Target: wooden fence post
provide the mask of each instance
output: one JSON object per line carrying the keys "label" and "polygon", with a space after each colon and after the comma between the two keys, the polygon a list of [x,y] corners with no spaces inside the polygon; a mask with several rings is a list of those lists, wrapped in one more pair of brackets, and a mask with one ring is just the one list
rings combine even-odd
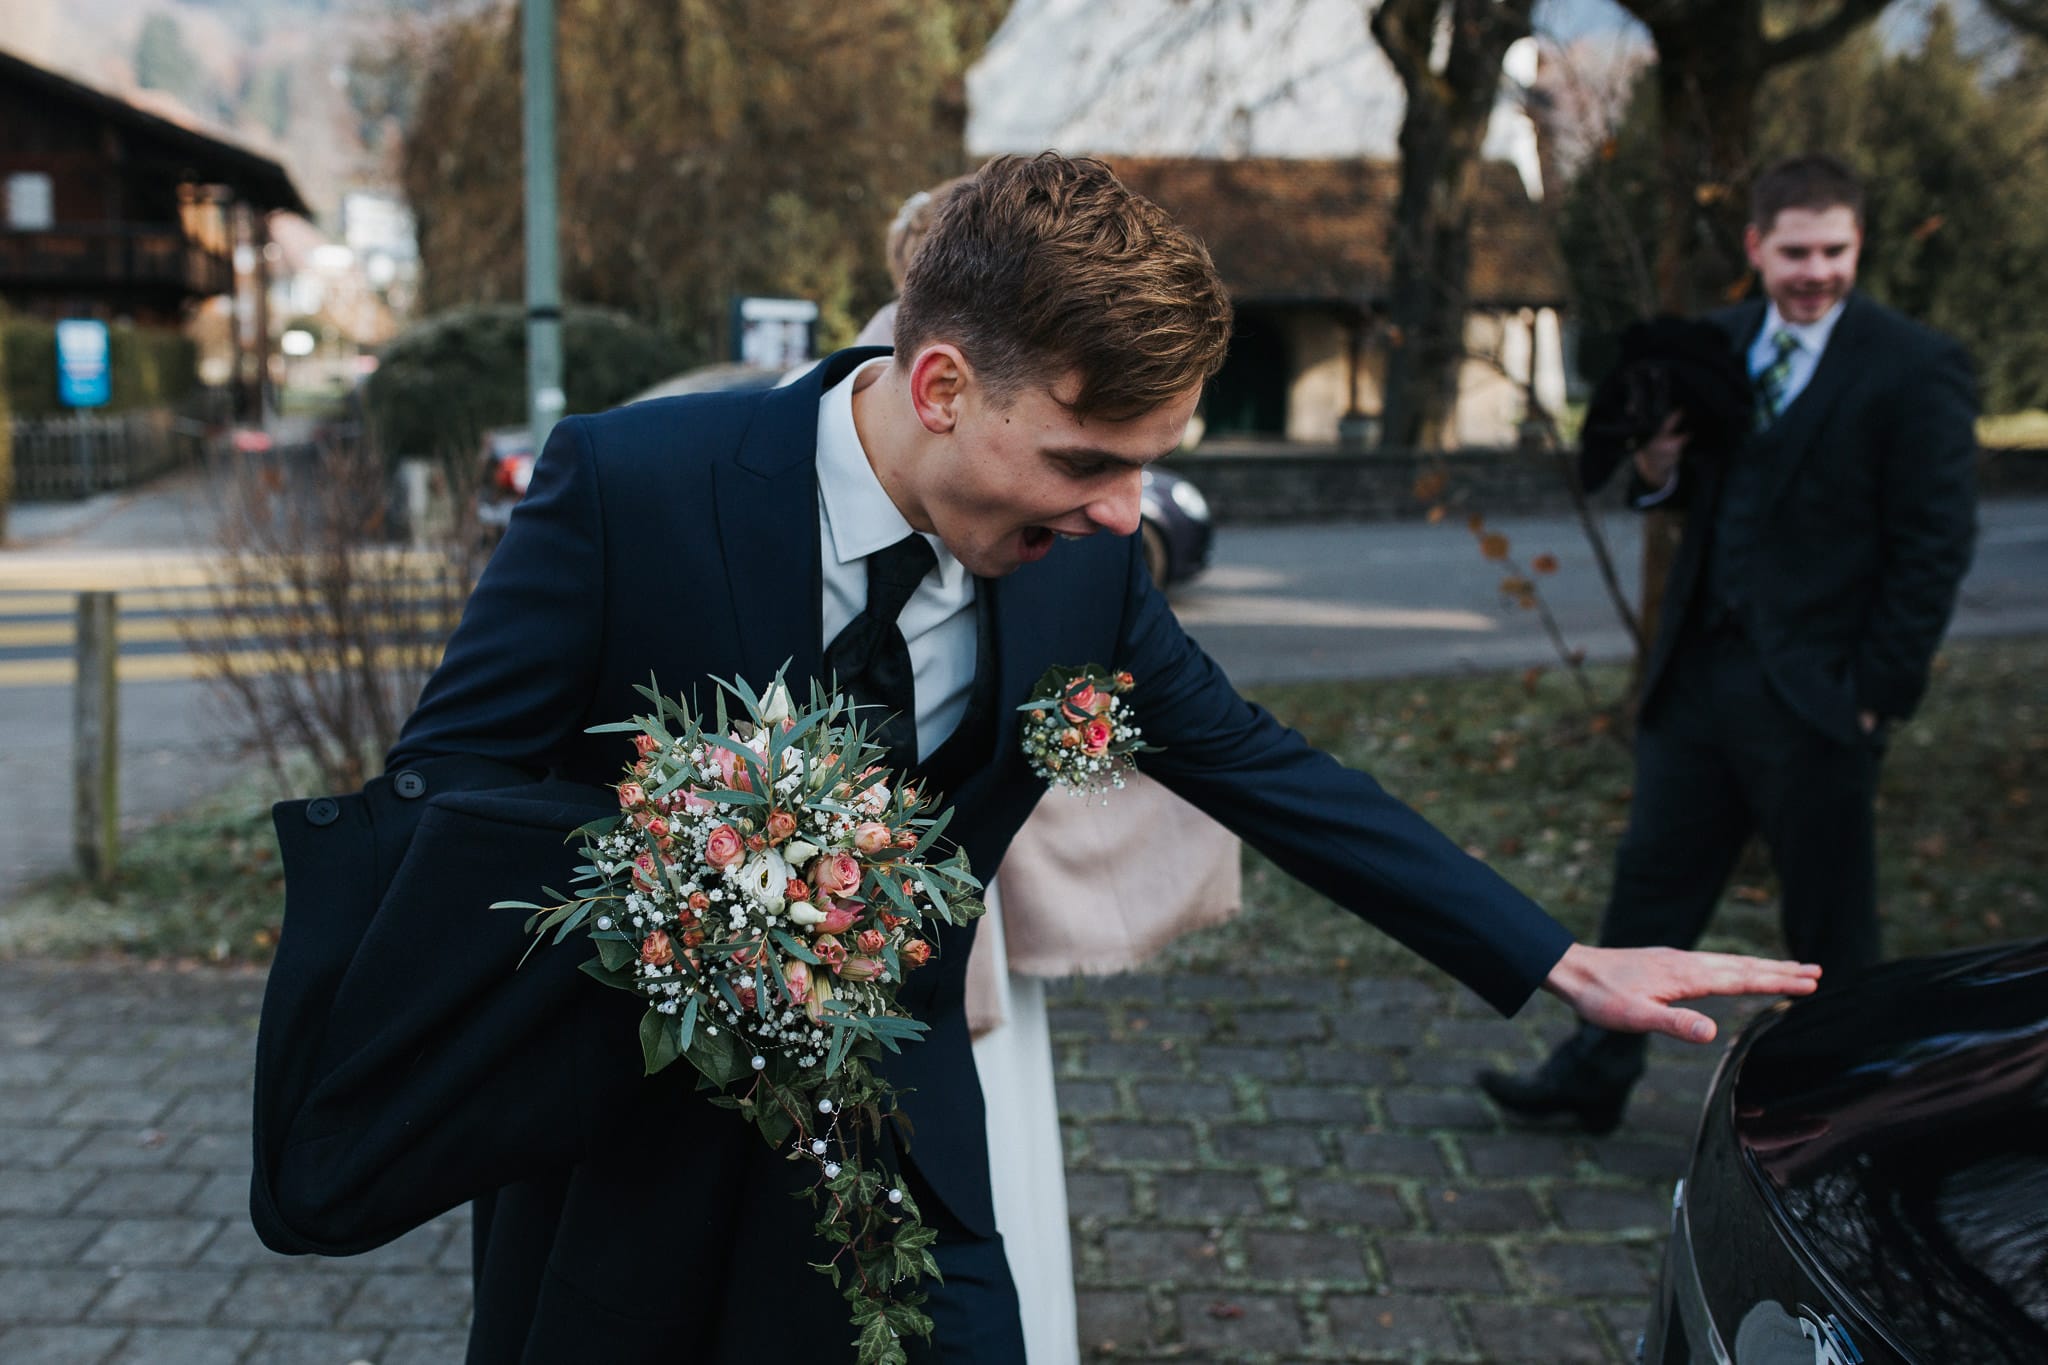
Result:
{"label": "wooden fence post", "polygon": [[119,814],[118,761],[117,598],[114,592],[94,591],[77,594],[76,679],[74,685],[74,844],[80,874],[102,888],[111,882],[115,870]]}

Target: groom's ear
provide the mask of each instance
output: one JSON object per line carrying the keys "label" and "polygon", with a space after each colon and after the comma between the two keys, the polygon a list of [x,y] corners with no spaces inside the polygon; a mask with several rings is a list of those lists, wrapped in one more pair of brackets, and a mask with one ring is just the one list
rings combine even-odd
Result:
{"label": "groom's ear", "polygon": [[959,420],[962,397],[972,381],[972,372],[959,348],[949,342],[937,342],[918,351],[910,367],[910,395],[913,408],[925,429],[936,436],[953,432]]}

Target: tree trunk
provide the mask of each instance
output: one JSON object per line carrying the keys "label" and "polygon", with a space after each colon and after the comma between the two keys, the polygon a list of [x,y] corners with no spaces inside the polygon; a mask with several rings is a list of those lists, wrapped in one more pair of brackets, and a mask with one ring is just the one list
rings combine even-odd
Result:
{"label": "tree trunk", "polygon": [[1443,120],[1435,116],[1406,116],[1400,135],[1402,173],[1394,220],[1388,338],[1390,346],[1381,441],[1384,446],[1401,449],[1436,448],[1441,442],[1455,408],[1458,364],[1462,357],[1462,326],[1468,295],[1470,201],[1474,167],[1455,168],[1461,157]]}
{"label": "tree trunk", "polygon": [[[1380,444],[1389,449],[1435,448],[1441,444],[1454,416],[1468,307],[1472,222],[1480,169],[1480,152],[1498,92],[1506,48],[1529,32],[1530,0],[1385,0],[1370,21],[1373,33],[1403,81],[1406,102],[1400,134],[1401,182],[1391,231],[1387,337],[1389,358]],[[1440,23],[1450,27],[1440,70],[1430,60]]]}
{"label": "tree trunk", "polygon": [[[1661,56],[1657,72],[1662,163],[1665,169],[1664,204],[1655,268],[1660,308],[1686,316],[1726,301],[1742,287],[1748,271],[1741,246],[1752,139],[1754,95],[1762,77],[1759,28],[1754,21],[1729,26],[1724,19],[1715,29],[1737,28],[1741,31],[1706,34],[1654,30]],[[1643,528],[1641,628],[1632,691],[1638,690],[1659,625],[1665,588],[1685,525],[1683,512],[1658,507],[1645,515]]]}

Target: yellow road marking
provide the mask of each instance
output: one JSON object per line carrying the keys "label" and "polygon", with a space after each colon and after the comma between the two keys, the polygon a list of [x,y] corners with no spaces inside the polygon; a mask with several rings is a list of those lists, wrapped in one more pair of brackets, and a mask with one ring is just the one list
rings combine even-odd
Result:
{"label": "yellow road marking", "polygon": [[[117,639],[123,645],[181,640],[207,640],[263,638],[285,633],[298,634],[313,633],[305,615],[252,615],[229,622],[198,614],[188,622],[173,618],[121,619],[117,625]],[[19,648],[75,644],[76,623],[68,621],[22,623],[0,623],[0,648]],[[425,612],[418,617],[401,617],[385,614],[364,619],[361,627],[372,631],[387,631],[399,626],[445,630],[453,626],[454,615]]]}
{"label": "yellow road marking", "polygon": [[[150,550],[65,553],[35,553],[33,558],[17,559],[0,549],[0,590],[107,590],[200,587],[223,580],[223,557],[215,552]],[[409,575],[427,577],[445,567],[446,558],[432,553],[397,549],[367,551],[363,557],[364,567],[389,565]],[[247,562],[258,565],[271,557],[254,554]],[[317,557],[308,572],[319,578]]]}
{"label": "yellow road marking", "polygon": [[[123,655],[118,664],[118,677],[121,682],[141,682],[202,679],[217,676],[218,670],[213,658],[188,654]],[[68,685],[75,681],[76,669],[71,659],[0,660],[0,686]],[[247,651],[234,654],[237,671],[242,674],[287,672],[326,671],[333,666],[332,658],[315,658],[296,653]],[[397,649],[379,650],[378,663],[388,666],[414,662],[430,668],[432,661],[409,660]],[[357,656],[351,655],[350,664],[358,662]]]}

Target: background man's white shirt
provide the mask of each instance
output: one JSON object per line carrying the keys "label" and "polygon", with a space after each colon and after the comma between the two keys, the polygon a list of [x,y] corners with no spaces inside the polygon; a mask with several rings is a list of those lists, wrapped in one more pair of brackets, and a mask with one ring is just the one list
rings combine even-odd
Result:
{"label": "background man's white shirt", "polygon": [[1754,378],[1770,367],[1777,359],[1775,337],[1780,330],[1790,333],[1799,344],[1789,357],[1788,372],[1779,392],[1779,412],[1788,407],[1810,382],[1844,306],[1839,302],[1814,323],[1793,324],[1784,320],[1775,303],[1769,305],[1761,328],[1749,348],[1747,359],[1748,372]]}

